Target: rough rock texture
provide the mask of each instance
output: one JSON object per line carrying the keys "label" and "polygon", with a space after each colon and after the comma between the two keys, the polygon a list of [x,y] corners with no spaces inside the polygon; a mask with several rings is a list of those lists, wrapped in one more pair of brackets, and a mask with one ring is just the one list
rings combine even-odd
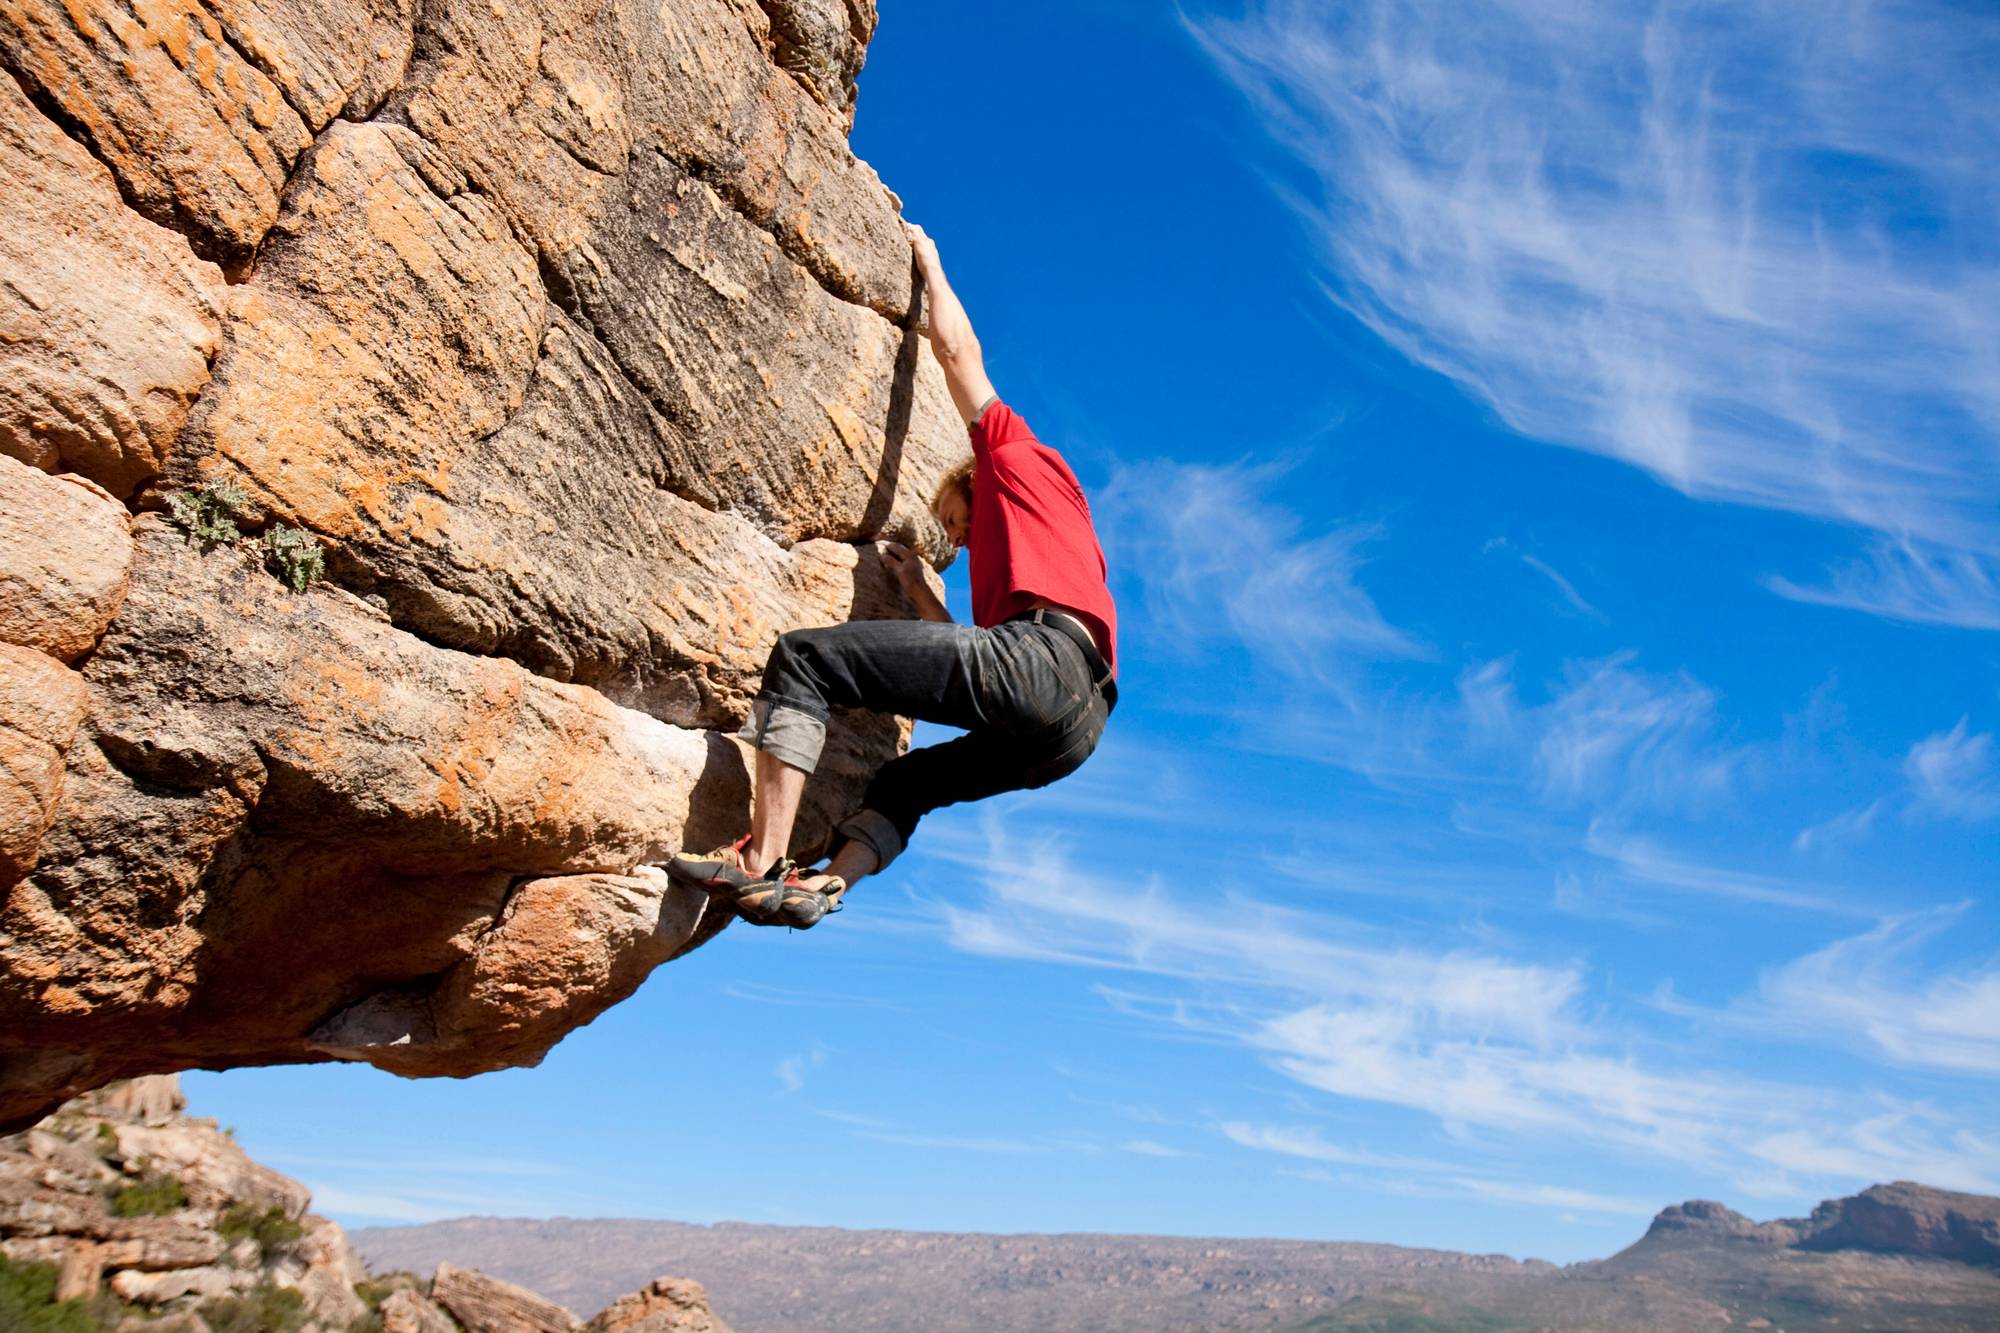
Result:
{"label": "rough rock texture", "polygon": [[574,1314],[528,1290],[483,1273],[441,1264],[436,1271],[431,1290],[432,1298],[471,1333],[574,1333],[583,1326]]}
{"label": "rough rock texture", "polygon": [[1821,1204],[1804,1223],[1791,1223],[1802,1232],[1798,1247],[1809,1250],[1854,1250],[1925,1256],[2000,1270],[2000,1200],[1986,1196],[1934,1189],[1910,1181],[1872,1186],[1858,1195]]}
{"label": "rough rock texture", "polygon": [[[148,1071],[335,1058],[368,1060],[407,1075],[463,1075],[536,1061],[554,1042],[725,923],[641,864],[679,845],[715,845],[745,825],[747,772],[735,729],[774,637],[791,627],[911,613],[869,542],[887,535],[942,553],[927,494],[965,445],[940,376],[912,328],[917,292],[893,197],[844,141],[874,8],[867,0],[508,0],[0,0],[4,281],[0,290],[0,571],[5,639],[52,655],[0,659],[0,698],[41,700],[0,726],[0,1125],[22,1125],[78,1091]],[[329,579],[300,595],[282,586],[250,541],[196,547],[158,510],[219,482],[242,488],[241,530],[294,525],[322,545]],[[810,791],[796,850],[811,849],[907,733],[884,719],[848,719]]]}
{"label": "rough rock texture", "polygon": [[123,600],[132,559],[127,511],[93,483],[74,476],[50,477],[0,454],[0,641],[40,650],[65,663],[73,660],[97,643]]}
{"label": "rough rock texture", "polygon": [[0,285],[0,452],[47,471],[85,471],[120,498],[158,471],[220,346],[223,280],[217,268],[194,257],[183,238],[144,219],[125,206],[109,171],[34,109],[13,79],[0,79],[0,271],[8,275]]}
{"label": "rough rock texture", "polygon": [[[57,1303],[108,1294],[121,1308],[69,1312],[95,1329],[123,1311],[119,1333],[199,1333],[210,1326],[203,1313],[228,1328],[246,1328],[247,1309],[266,1308],[274,1288],[296,1291],[306,1333],[378,1326],[383,1333],[572,1333],[583,1326],[571,1313],[527,1290],[478,1272],[442,1265],[428,1284],[403,1271],[372,1281],[339,1225],[306,1212],[311,1198],[304,1186],[251,1160],[213,1120],[186,1117],[177,1077],[167,1074],[111,1086],[64,1105],[39,1128],[0,1139],[0,1259],[52,1266]],[[725,1333],[697,1283],[662,1277],[616,1303],[589,1326],[607,1333]],[[121,1216],[121,1191],[149,1190],[148,1207],[161,1215]],[[83,1327],[52,1311],[50,1327]]]}
{"label": "rough rock texture", "polygon": [[[16,1260],[59,1264],[58,1299],[92,1295],[104,1286],[121,1302],[190,1317],[202,1302],[269,1285],[298,1291],[308,1316],[328,1328],[343,1328],[368,1312],[354,1288],[366,1273],[338,1225],[305,1212],[311,1200],[304,1186],[252,1161],[212,1120],[183,1117],[176,1078],[142,1079],[71,1103],[38,1129],[0,1140],[0,1253]],[[165,1215],[120,1216],[119,1192],[163,1181],[178,1185],[178,1196],[158,1203]],[[263,1244],[227,1230],[259,1216],[295,1223],[296,1233]]]}
{"label": "rough rock texture", "polygon": [[729,1326],[714,1314],[703,1286],[690,1278],[659,1277],[638,1291],[620,1298],[590,1321],[587,1333],[730,1333]]}
{"label": "rough rock texture", "polygon": [[414,1290],[402,1289],[391,1293],[378,1308],[384,1333],[457,1333],[457,1325],[439,1306]]}
{"label": "rough rock texture", "polygon": [[0,886],[10,885],[27,872],[51,823],[62,788],[67,751],[86,714],[87,694],[82,679],[47,654],[0,642]]}

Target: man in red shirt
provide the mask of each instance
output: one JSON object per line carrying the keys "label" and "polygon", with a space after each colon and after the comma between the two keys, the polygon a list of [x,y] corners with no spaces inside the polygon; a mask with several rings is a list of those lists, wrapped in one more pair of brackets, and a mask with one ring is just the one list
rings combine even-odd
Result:
{"label": "man in red shirt", "polygon": [[[920,615],[918,620],[854,622],[782,635],[770,656],[752,714],[739,734],[757,749],[751,832],[728,849],[672,858],[670,872],[729,901],[744,918],[760,925],[813,926],[864,875],[883,869],[901,853],[921,816],[944,805],[1047,784],[1075,770],[1094,751],[1116,699],[1116,616],[1086,498],[1070,469],[993,391],[968,316],[946,280],[933,242],[914,225],[908,227],[928,302],[930,343],[970,436],[973,456],[940,483],[933,509],[952,542],[969,553],[974,626],[957,626],[924,580],[917,555],[897,543],[885,543],[884,557]],[[860,808],[836,826],[841,838],[825,871],[806,872],[785,857],[806,778],[817,764],[832,706],[869,708],[962,728],[966,735],[891,760],[871,780]]]}

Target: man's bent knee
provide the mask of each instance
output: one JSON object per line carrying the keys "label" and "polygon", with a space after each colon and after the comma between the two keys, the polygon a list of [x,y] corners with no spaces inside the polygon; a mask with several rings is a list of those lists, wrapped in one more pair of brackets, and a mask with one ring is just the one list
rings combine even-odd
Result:
{"label": "man's bent knee", "polygon": [[809,773],[815,770],[826,740],[826,723],[804,709],[766,695],[760,695],[753,703],[750,715],[736,735],[754,748]]}
{"label": "man's bent knee", "polygon": [[838,833],[869,848],[877,859],[876,873],[883,870],[900,854],[906,843],[906,836],[887,816],[871,808],[865,807],[840,822],[835,829]]}

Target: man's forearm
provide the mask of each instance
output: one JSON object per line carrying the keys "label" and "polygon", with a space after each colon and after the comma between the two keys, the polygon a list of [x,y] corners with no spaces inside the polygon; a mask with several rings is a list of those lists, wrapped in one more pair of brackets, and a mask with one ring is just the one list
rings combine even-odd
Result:
{"label": "man's forearm", "polygon": [[966,311],[953,290],[934,254],[920,255],[919,266],[923,281],[932,349],[942,364],[963,361],[976,365],[982,361],[981,348]]}
{"label": "man's forearm", "polygon": [[966,311],[945,276],[934,245],[919,227],[909,228],[924,292],[931,345],[961,417],[968,423],[995,393],[983,367],[983,353]]}
{"label": "man's forearm", "polygon": [[920,619],[939,623],[955,623],[943,603],[926,583],[916,582],[905,590]]}

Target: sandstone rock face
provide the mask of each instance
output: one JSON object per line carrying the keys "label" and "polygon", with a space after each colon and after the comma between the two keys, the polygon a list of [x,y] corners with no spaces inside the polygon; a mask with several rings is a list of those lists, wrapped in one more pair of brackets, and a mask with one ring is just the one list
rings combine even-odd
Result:
{"label": "sandstone rock face", "polygon": [[72,476],[48,477],[8,457],[0,456],[0,641],[38,649],[66,663],[92,647],[104,633],[123,599],[133,555],[126,510],[91,482]]}
{"label": "sandstone rock face", "polygon": [[[912,324],[919,296],[893,198],[844,140],[874,10],[868,0],[509,0],[0,0],[0,180],[0,258],[0,639],[35,652],[0,664],[0,1126],[25,1123],[77,1091],[149,1070],[353,1058],[416,1076],[524,1065],[726,923],[643,864],[679,846],[725,842],[747,824],[747,764],[734,739],[772,640],[789,627],[911,613],[869,542],[880,535],[945,552],[925,501],[965,443],[940,377]],[[278,582],[251,541],[196,545],[160,510],[236,487],[241,531],[296,527],[322,547],[328,579],[301,594]],[[891,720],[854,718],[836,731],[802,819],[797,850],[809,850],[907,734]]]}
{"label": "sandstone rock face", "polygon": [[582,1322],[568,1310],[528,1290],[483,1273],[440,1264],[432,1282],[432,1297],[470,1333],[577,1333]]}
{"label": "sandstone rock face", "polygon": [[223,282],[219,270],[192,255],[184,239],[127,209],[109,170],[33,108],[14,80],[0,78],[0,268],[9,278],[0,288],[0,452],[47,471],[85,471],[120,498],[158,472],[220,345]]}
{"label": "sandstone rock face", "polygon": [[661,1276],[639,1291],[620,1298],[590,1321],[586,1328],[589,1333],[730,1333],[729,1327],[710,1308],[706,1292],[701,1283],[688,1279]]}
{"label": "sandstone rock face", "polygon": [[14,883],[33,865],[41,843],[52,822],[63,782],[66,754],[86,712],[87,694],[82,679],[46,654],[0,642],[0,887]]}

